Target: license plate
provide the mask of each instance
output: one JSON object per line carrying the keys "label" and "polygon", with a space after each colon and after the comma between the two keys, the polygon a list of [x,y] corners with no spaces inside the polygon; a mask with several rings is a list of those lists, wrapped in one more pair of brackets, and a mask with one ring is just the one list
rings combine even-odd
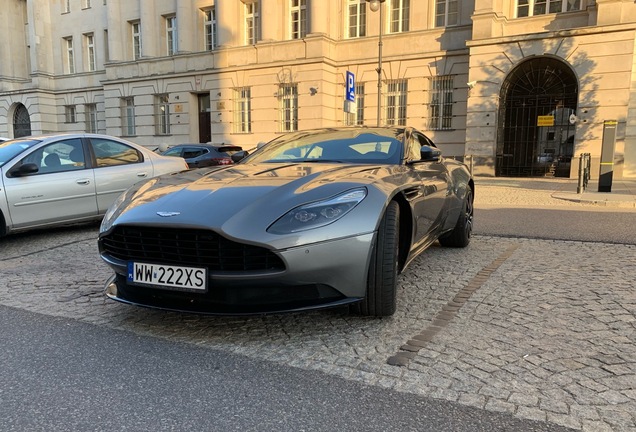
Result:
{"label": "license plate", "polygon": [[206,291],[207,285],[207,269],[203,268],[188,267],[132,262],[128,262],[128,282],[159,287],[177,289],[181,290]]}

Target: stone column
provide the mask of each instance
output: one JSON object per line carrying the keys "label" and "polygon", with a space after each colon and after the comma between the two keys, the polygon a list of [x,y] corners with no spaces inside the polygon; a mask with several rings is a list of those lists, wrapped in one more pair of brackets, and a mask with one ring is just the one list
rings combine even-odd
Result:
{"label": "stone column", "polygon": [[177,1],[177,10],[176,14],[177,22],[178,53],[198,51],[194,35],[197,33],[196,28],[199,24],[197,18],[196,20],[199,11],[195,10],[193,3],[188,1]]}
{"label": "stone column", "polygon": [[321,0],[307,0],[309,8],[308,13],[308,34],[318,34],[329,35],[329,23],[330,11],[332,2]]}
{"label": "stone column", "polygon": [[122,61],[126,59],[126,51],[125,49],[128,38],[129,30],[127,22],[122,22],[121,13],[120,2],[107,2],[107,11],[108,47],[109,61]]}
{"label": "stone column", "polygon": [[165,40],[158,31],[156,24],[159,19],[156,14],[155,1],[140,1],[140,17],[141,27],[142,49],[142,57],[154,57],[162,54],[160,51],[160,41]]}
{"label": "stone column", "polygon": [[282,18],[285,9],[280,7],[281,3],[277,0],[260,0],[260,10],[261,38],[263,42],[269,42],[282,40],[285,29],[285,22]]}

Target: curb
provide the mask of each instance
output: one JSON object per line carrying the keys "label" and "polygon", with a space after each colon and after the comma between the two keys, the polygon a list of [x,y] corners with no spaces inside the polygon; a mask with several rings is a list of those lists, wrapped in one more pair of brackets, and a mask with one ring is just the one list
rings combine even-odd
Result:
{"label": "curb", "polygon": [[606,200],[590,198],[586,198],[577,194],[552,193],[551,196],[552,198],[574,202],[584,204],[607,207],[630,208],[636,208],[636,201],[630,201],[610,200]]}

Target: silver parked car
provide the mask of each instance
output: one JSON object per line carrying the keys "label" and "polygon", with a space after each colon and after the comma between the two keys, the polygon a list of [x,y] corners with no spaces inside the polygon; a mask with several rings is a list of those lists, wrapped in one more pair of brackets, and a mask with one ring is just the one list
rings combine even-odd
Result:
{"label": "silver parked car", "polygon": [[301,310],[351,304],[353,311],[364,315],[385,316],[395,313],[398,275],[418,254],[437,240],[444,246],[467,247],[472,232],[474,183],[465,165],[446,158],[424,134],[412,128],[374,128],[356,127],[302,131],[281,136],[234,165],[187,171],[170,177],[161,176],[123,193],[103,219],[98,243],[102,257],[116,273],[107,283],[107,296],[126,303],[174,310],[218,314],[244,314]]}
{"label": "silver parked car", "polygon": [[112,136],[93,134],[55,134],[22,138],[0,142],[0,236],[34,228],[95,220],[99,220],[109,207],[122,192],[137,182],[160,175],[188,169],[187,165],[182,158],[163,157],[139,145]]}

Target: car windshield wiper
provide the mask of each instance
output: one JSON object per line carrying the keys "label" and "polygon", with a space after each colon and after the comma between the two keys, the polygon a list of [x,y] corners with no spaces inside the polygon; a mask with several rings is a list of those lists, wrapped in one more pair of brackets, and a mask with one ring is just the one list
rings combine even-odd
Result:
{"label": "car windshield wiper", "polygon": [[310,158],[308,159],[304,159],[296,160],[293,162],[298,163],[303,163],[307,162],[312,163],[344,163],[344,161],[343,160],[325,159],[316,159]]}

